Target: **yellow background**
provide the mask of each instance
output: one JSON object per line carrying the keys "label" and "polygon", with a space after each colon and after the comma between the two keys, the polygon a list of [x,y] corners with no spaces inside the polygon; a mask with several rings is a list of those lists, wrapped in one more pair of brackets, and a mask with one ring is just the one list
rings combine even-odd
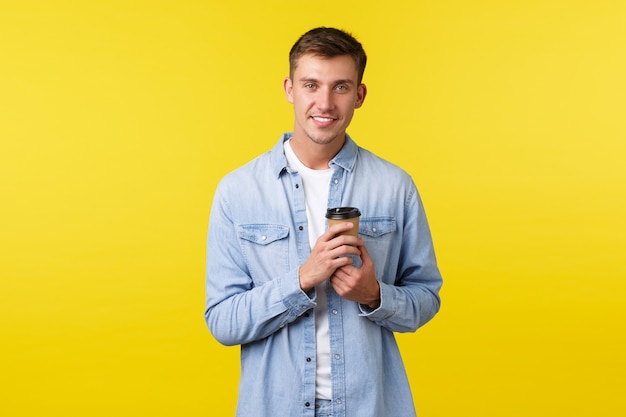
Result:
{"label": "yellow background", "polygon": [[370,59],[365,77],[370,92],[349,131],[359,144],[404,167],[415,179],[425,202],[445,283],[441,313],[418,333],[399,336],[420,417],[625,416],[626,214],[626,4],[620,0],[434,1],[167,1],[0,1],[0,414],[4,416],[234,416],[238,375],[238,348],[223,347],[213,340],[203,322],[205,237],[212,194],[220,177],[271,147],[282,132],[292,130],[292,111],[281,90],[289,49],[299,35],[317,25],[337,26],[353,32],[363,43]]}

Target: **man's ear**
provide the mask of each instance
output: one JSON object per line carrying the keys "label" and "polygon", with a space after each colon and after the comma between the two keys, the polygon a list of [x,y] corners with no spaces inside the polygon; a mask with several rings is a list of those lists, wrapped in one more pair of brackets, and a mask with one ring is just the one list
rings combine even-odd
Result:
{"label": "man's ear", "polygon": [[367,94],[367,88],[365,84],[362,83],[358,86],[357,91],[357,99],[355,105],[355,109],[356,109],[360,108],[363,104],[364,101]]}
{"label": "man's ear", "polygon": [[287,76],[284,80],[283,85],[284,91],[288,102],[293,104],[293,94],[292,96],[293,89],[293,85],[292,80],[288,77]]}

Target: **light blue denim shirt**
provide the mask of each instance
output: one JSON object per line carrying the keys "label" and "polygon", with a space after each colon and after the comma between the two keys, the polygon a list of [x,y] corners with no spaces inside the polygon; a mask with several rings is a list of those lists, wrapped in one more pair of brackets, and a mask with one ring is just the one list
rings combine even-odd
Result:
{"label": "light blue denim shirt", "polygon": [[[304,193],[299,174],[287,167],[282,145],[292,134],[286,133],[273,149],[226,176],[217,187],[211,211],[207,251],[205,320],[213,336],[224,345],[241,345],[241,372],[237,416],[272,417],[314,416],[316,358],[314,309],[316,296],[314,289],[306,293],[299,287],[298,270],[310,255]],[[330,183],[328,207],[347,206],[358,207],[362,213],[359,231],[373,260],[381,291],[381,304],[376,310],[342,298],[327,284],[333,413],[334,417],[402,417],[415,416],[413,400],[394,332],[413,332],[429,320],[439,311],[442,279],[436,263],[431,236],[420,197],[410,175],[359,146],[347,136],[346,143],[330,164],[334,174]]]}

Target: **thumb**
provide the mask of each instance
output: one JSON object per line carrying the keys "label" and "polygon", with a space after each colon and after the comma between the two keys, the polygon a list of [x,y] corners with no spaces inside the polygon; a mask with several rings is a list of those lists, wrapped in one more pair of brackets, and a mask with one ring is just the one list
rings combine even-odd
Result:
{"label": "thumb", "polygon": [[363,265],[372,263],[372,260],[370,255],[364,243],[358,247],[361,253],[360,256]]}

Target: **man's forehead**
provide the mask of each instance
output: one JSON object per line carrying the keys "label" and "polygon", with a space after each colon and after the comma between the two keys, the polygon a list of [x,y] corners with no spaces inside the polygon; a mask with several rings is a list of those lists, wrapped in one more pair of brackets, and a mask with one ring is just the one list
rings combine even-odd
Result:
{"label": "man's forehead", "polygon": [[331,73],[339,80],[349,80],[355,83],[358,76],[355,60],[349,55],[339,55],[331,57],[314,54],[305,54],[298,59],[295,66],[294,77],[300,80],[324,75],[325,79]]}

